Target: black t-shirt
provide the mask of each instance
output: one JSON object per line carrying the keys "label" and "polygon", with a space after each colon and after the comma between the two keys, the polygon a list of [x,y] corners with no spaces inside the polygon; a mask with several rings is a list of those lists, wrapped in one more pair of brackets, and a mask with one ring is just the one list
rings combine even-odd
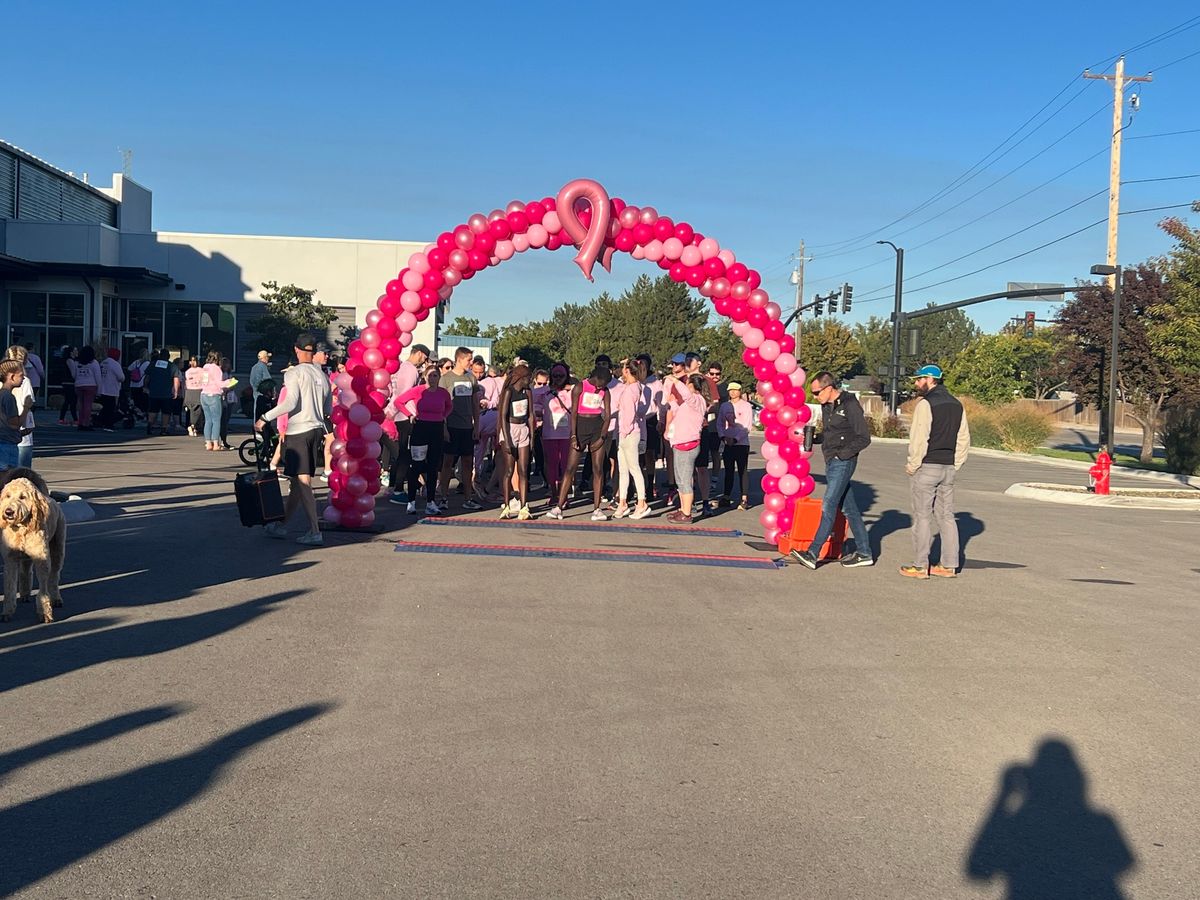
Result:
{"label": "black t-shirt", "polygon": [[171,398],[174,390],[174,379],[179,378],[179,371],[174,364],[166,360],[155,360],[149,365],[145,377],[145,385],[149,398],[164,399]]}
{"label": "black t-shirt", "polygon": [[509,395],[508,422],[512,424],[525,425],[529,424],[530,402],[529,392],[525,391],[511,391]]}

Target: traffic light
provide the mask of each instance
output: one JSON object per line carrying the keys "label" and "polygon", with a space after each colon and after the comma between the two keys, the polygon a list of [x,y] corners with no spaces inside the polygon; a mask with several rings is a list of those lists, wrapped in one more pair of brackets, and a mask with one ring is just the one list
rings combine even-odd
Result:
{"label": "traffic light", "polygon": [[1035,335],[1036,317],[1034,311],[1026,311],[1024,317],[1024,336],[1027,338],[1031,338]]}
{"label": "traffic light", "polygon": [[848,314],[851,309],[851,302],[853,290],[853,286],[848,283],[844,283],[842,289],[842,310],[844,314]]}
{"label": "traffic light", "polygon": [[814,306],[813,310],[815,316],[819,316],[823,314],[823,300],[822,296],[818,294],[819,295],[814,295]]}
{"label": "traffic light", "polygon": [[838,310],[838,294],[831,291],[829,298],[829,310],[831,315],[837,314]]}

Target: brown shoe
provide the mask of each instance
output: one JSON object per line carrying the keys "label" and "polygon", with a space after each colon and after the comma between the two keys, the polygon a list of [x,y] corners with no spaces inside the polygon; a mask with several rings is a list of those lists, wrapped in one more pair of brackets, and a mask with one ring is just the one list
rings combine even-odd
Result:
{"label": "brown shoe", "polygon": [[932,576],[944,578],[957,578],[955,570],[939,565],[933,565],[929,567],[928,574]]}
{"label": "brown shoe", "polygon": [[925,580],[929,579],[929,573],[926,568],[913,565],[899,567],[899,571],[902,576],[918,579]]}

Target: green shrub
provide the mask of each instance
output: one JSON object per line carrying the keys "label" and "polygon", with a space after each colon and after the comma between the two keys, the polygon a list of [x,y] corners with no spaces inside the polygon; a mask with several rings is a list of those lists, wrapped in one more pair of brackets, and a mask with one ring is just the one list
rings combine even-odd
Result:
{"label": "green shrub", "polygon": [[1028,453],[1043,445],[1053,431],[1053,418],[1048,413],[1015,404],[997,408],[997,424],[1005,449],[1015,452]]}
{"label": "green shrub", "polygon": [[881,416],[868,417],[867,421],[872,437],[893,438],[908,438],[908,432],[898,415]]}
{"label": "green shrub", "polygon": [[1166,468],[1170,472],[1188,475],[1200,474],[1200,409],[1175,408],[1169,412],[1159,434],[1165,450]]}
{"label": "green shrub", "polygon": [[961,398],[970,433],[972,446],[987,449],[1003,449],[1003,438],[996,420],[995,410],[981,404],[969,397]]}

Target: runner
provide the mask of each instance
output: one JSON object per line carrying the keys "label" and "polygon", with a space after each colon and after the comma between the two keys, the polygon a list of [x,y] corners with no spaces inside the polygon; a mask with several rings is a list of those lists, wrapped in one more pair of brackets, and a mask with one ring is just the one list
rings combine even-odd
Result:
{"label": "runner", "polygon": [[[444,448],[452,441],[446,423],[454,408],[453,397],[439,385],[443,374],[437,364],[428,364],[424,371],[424,383],[415,386],[394,401],[397,411],[397,418],[412,419],[409,448],[410,460],[407,472],[408,484],[407,513],[414,516],[417,512],[417,499],[420,482],[423,476],[426,499],[425,515],[440,516],[443,511],[436,502],[435,496]],[[395,493],[390,502],[399,502]]]}
{"label": "runner", "polygon": [[[674,475],[677,481],[680,508],[667,516],[668,521],[677,524],[691,524],[693,517],[693,479],[700,450],[700,436],[708,405],[705,395],[705,380],[703,376],[695,374],[683,380],[672,375],[665,381],[664,390],[670,405],[668,424],[674,460]],[[701,476],[707,480],[707,471],[703,471]]]}
{"label": "runner", "polygon": [[545,462],[544,475],[549,492],[549,505],[555,505],[566,471],[566,464],[570,451],[572,421],[570,413],[572,398],[569,370],[565,362],[555,362],[550,369],[549,383],[540,393],[535,390],[535,407],[541,425],[541,437]]}
{"label": "runner", "polygon": [[651,390],[642,383],[645,376],[644,366],[639,358],[623,362],[620,386],[614,391],[616,411],[619,477],[617,494],[618,502],[613,518],[621,518],[630,514],[626,496],[632,478],[638,502],[630,518],[641,519],[649,514],[645,485],[641,464],[641,455],[644,451],[647,437],[646,415],[650,405]]}
{"label": "runner", "polygon": [[481,390],[473,374],[468,370],[472,360],[472,353],[469,348],[459,347],[456,351],[452,370],[442,375],[440,385],[449,392],[453,400],[453,410],[447,420],[448,436],[441,475],[440,494],[444,497],[448,495],[449,482],[456,464],[461,460],[462,464],[461,482],[464,489],[464,509],[473,511],[484,508],[473,497],[473,469],[475,444],[479,437],[479,423]]}
{"label": "runner", "polygon": [[[529,465],[531,452],[533,415],[530,371],[528,366],[521,364],[512,369],[504,383],[498,405],[497,446],[497,466],[502,494],[502,520],[514,514],[522,521],[532,518],[528,505]],[[514,465],[519,498],[511,498]]]}
{"label": "runner", "polygon": [[642,363],[646,376],[643,383],[649,391],[649,403],[645,421],[646,431],[645,451],[642,456],[642,465],[645,484],[647,501],[652,502],[657,498],[656,473],[658,460],[662,458],[662,432],[661,423],[665,422],[665,411],[663,407],[663,382],[653,371],[652,360],[650,354],[642,353],[635,358]]}
{"label": "runner", "polygon": [[611,412],[608,385],[611,371],[598,365],[585,380],[575,386],[572,392],[572,441],[566,467],[566,475],[560,487],[556,504],[547,514],[549,518],[562,519],[575,469],[585,454],[591,459],[594,510],[591,519],[596,522],[606,520],[607,516],[601,508],[604,465],[606,458],[606,433]]}
{"label": "runner", "polygon": [[748,490],[749,486],[748,463],[750,448],[750,431],[753,426],[753,407],[742,395],[742,388],[739,382],[730,382],[727,387],[729,399],[721,405],[718,417],[718,433],[724,445],[723,460],[725,468],[724,491],[718,503],[723,507],[733,506],[733,487],[735,466],[740,480],[740,501],[737,508],[742,511],[749,508]]}

